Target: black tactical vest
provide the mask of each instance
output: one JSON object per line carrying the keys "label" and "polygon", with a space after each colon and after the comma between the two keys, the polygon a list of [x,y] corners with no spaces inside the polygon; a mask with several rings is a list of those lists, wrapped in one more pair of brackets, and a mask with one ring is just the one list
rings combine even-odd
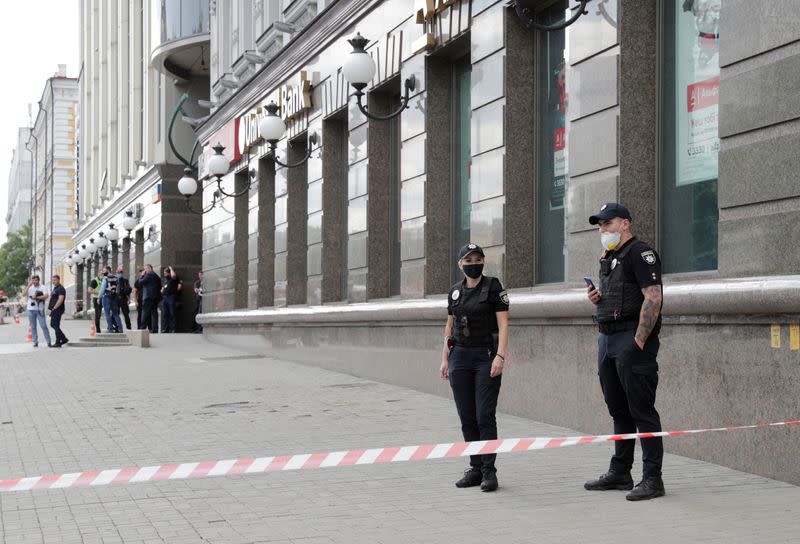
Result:
{"label": "black tactical vest", "polygon": [[115,275],[108,275],[106,279],[106,287],[105,294],[110,296],[114,295],[115,296],[118,292],[118,277]]}
{"label": "black tactical vest", "polygon": [[466,289],[466,279],[452,286],[449,293],[451,310],[454,318],[453,333],[456,344],[467,346],[492,347],[494,343],[493,335],[497,335],[498,327],[494,306],[489,303],[489,291],[493,281],[492,277],[484,276],[480,284],[472,289]]}
{"label": "black tactical vest", "polygon": [[626,322],[638,322],[642,305],[644,301],[644,297],[638,284],[627,282],[623,269],[623,263],[637,239],[633,238],[627,242],[620,252],[609,252],[604,259],[600,259],[600,286],[601,298],[596,308],[596,318],[598,323]]}

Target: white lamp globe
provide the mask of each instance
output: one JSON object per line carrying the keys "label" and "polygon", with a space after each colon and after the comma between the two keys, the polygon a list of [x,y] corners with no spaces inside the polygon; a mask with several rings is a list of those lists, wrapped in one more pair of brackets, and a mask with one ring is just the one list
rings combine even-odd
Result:
{"label": "white lamp globe", "polygon": [[347,41],[353,46],[353,50],[348,56],[342,68],[342,72],[349,83],[355,86],[366,86],[374,77],[376,70],[376,66],[371,56],[366,52],[364,48],[369,41],[358,34],[354,38]]}
{"label": "white lamp globe", "polygon": [[97,247],[95,243],[94,242],[94,238],[90,238],[89,242],[86,247],[86,248],[91,256],[92,255],[97,251]]}
{"label": "white lamp globe", "polygon": [[137,219],[133,215],[132,211],[128,210],[123,220],[122,225],[126,231],[130,231],[134,229],[137,224]]}
{"label": "white lamp globe", "polygon": [[191,175],[191,170],[187,168],[184,171],[184,175],[178,182],[178,189],[181,194],[187,197],[189,197],[195,194],[198,187],[197,182]]}
{"label": "white lamp globe", "polygon": [[108,244],[108,239],[103,235],[105,234],[101,231],[100,231],[97,238],[96,238],[95,242],[98,248],[105,248]]}
{"label": "white lamp globe", "polygon": [[119,231],[114,226],[112,222],[110,225],[109,223],[109,228],[106,235],[107,239],[111,242],[116,242],[119,238]]}
{"label": "white lamp globe", "polygon": [[66,263],[68,267],[73,265],[75,264],[73,260],[71,255],[68,255],[65,260],[65,264]]}
{"label": "white lamp globe", "polygon": [[220,177],[228,173],[230,162],[222,153],[225,148],[219,143],[213,148],[216,153],[210,159],[208,163],[208,170],[212,175]]}
{"label": "white lamp globe", "polygon": [[277,114],[278,106],[272,101],[266,108],[268,114],[261,119],[259,123],[259,134],[266,142],[273,142],[279,140],[285,132],[286,126],[282,119]]}
{"label": "white lamp globe", "polygon": [[90,255],[90,253],[85,244],[84,243],[79,251],[79,256],[83,259],[87,259]]}

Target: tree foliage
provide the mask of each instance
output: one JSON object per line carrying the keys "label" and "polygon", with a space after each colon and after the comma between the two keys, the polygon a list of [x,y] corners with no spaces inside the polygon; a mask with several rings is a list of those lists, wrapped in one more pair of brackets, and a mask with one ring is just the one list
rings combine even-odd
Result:
{"label": "tree foliage", "polygon": [[0,290],[4,291],[9,298],[13,298],[27,282],[29,271],[29,258],[32,253],[31,246],[31,226],[30,222],[22,228],[9,234],[6,241],[0,248]]}

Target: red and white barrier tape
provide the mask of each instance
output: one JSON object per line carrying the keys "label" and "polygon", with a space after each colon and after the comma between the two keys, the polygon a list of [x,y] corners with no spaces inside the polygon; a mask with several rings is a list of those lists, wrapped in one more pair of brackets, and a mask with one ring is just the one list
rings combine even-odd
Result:
{"label": "red and white barrier tape", "polygon": [[104,470],[0,480],[0,493],[32,490],[89,487],[145,482],[294,470],[356,465],[366,465],[460,457],[472,455],[528,451],[622,440],[673,436],[794,425],[800,425],[800,421],[786,421],[782,422],[705,429],[638,433],[615,435],[563,437],[542,437],[503,439],[487,441],[463,442],[318,453],[209,461]]}

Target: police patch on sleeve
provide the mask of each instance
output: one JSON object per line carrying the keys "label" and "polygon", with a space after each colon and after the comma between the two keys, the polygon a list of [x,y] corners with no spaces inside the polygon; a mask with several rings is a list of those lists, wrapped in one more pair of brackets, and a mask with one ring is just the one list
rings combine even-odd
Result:
{"label": "police patch on sleeve", "polygon": [[655,265],[656,263],[656,257],[654,251],[650,250],[644,252],[643,253],[642,251],[641,256],[646,264],[650,265]]}
{"label": "police patch on sleeve", "polygon": [[460,291],[457,289],[451,293],[451,297],[453,301],[458,300],[458,299],[460,296]]}
{"label": "police patch on sleeve", "polygon": [[499,293],[499,297],[502,302],[507,305],[509,304],[509,299],[508,294],[506,290],[503,290],[503,291]]}

